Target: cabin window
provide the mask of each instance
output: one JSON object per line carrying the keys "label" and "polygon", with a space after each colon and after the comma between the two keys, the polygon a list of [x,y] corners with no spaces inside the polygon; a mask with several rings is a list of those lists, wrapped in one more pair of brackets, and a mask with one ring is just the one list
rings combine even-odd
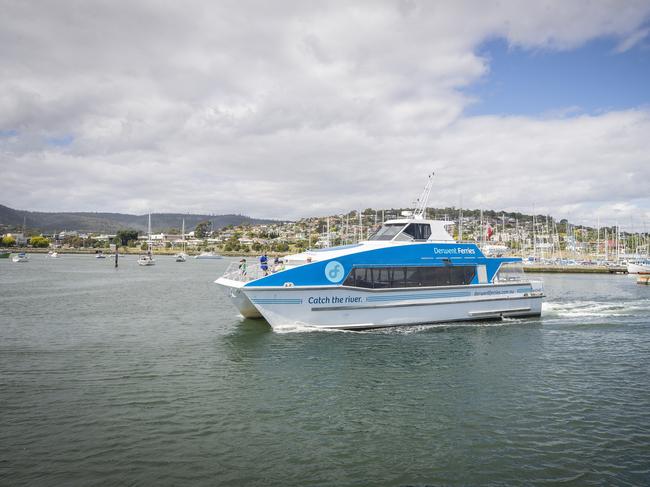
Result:
{"label": "cabin window", "polygon": [[419,287],[429,287],[459,285],[470,285],[476,275],[476,266],[447,266],[441,267],[425,266],[410,266],[408,267],[356,267],[351,270],[343,284],[348,286],[377,289],[386,288]]}
{"label": "cabin window", "polygon": [[381,227],[369,240],[392,240],[401,230],[405,226],[402,224],[386,224]]}
{"label": "cabin window", "polygon": [[395,267],[393,268],[389,268],[391,273],[391,286],[389,287],[396,288],[405,287],[406,275],[406,267]]}
{"label": "cabin window", "polygon": [[526,280],[524,273],[523,266],[520,262],[514,262],[510,263],[502,263],[494,279],[494,282],[505,282],[522,281]]}
{"label": "cabin window", "polygon": [[389,268],[375,268],[371,270],[373,271],[373,278],[372,282],[373,288],[389,288],[391,283],[390,277],[390,273],[391,269]]}
{"label": "cabin window", "polygon": [[359,268],[353,275],[353,283],[355,284],[350,284],[357,287],[372,288],[372,268]]}
{"label": "cabin window", "polygon": [[430,237],[431,233],[431,229],[429,224],[417,224],[411,223],[404,229],[403,233],[410,235],[414,240],[426,240]]}

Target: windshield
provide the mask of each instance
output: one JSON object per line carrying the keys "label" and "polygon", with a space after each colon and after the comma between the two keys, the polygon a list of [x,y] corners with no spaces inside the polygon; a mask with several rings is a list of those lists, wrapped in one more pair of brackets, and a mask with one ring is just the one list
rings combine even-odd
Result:
{"label": "windshield", "polygon": [[522,264],[519,262],[514,262],[512,263],[502,263],[496,276],[495,277],[494,282],[501,283],[499,282],[526,281]]}
{"label": "windshield", "polygon": [[369,240],[392,240],[400,231],[404,226],[404,224],[386,224],[379,229],[373,236],[371,236]]}

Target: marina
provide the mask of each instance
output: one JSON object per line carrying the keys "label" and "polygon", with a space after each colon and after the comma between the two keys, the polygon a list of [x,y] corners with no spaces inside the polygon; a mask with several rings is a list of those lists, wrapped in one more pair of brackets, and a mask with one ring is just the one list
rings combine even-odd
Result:
{"label": "marina", "polygon": [[531,273],[555,273],[588,274],[627,274],[628,272],[627,266],[623,265],[578,265],[542,265],[528,264],[523,267],[524,272]]}
{"label": "marina", "polygon": [[320,331],[298,326],[274,332],[263,320],[242,319],[224,294],[216,292],[213,280],[240,258],[176,263],[173,256],[158,256],[156,266],[141,269],[131,255],[114,270],[110,259],[98,260],[91,255],[66,255],[63,260],[36,253],[24,267],[0,260],[0,391],[3,440],[0,444],[0,483],[14,485],[108,483],[178,484],[225,485],[462,485],[566,482],[644,485],[649,469],[650,420],[647,392],[650,388],[650,303],[647,286],[637,286],[634,276],[601,274],[533,274],[545,282],[541,317],[379,329],[368,331]]}

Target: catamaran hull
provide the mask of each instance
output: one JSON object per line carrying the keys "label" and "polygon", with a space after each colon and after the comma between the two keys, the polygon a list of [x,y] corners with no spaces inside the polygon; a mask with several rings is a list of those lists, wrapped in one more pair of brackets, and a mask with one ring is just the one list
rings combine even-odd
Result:
{"label": "catamaran hull", "polygon": [[303,289],[288,288],[278,289],[242,288],[249,301],[273,328],[297,325],[331,329],[361,329],[447,322],[493,319],[498,318],[540,316],[543,295],[540,289],[533,289],[529,283],[516,285],[476,286],[457,288],[415,290],[411,289],[385,290],[362,290],[339,287]]}
{"label": "catamaran hull", "polygon": [[243,283],[241,282],[224,278],[220,278],[215,281],[224,291],[227,297],[230,301],[244,318],[262,318],[262,315],[255,305],[253,305],[243,290]]}

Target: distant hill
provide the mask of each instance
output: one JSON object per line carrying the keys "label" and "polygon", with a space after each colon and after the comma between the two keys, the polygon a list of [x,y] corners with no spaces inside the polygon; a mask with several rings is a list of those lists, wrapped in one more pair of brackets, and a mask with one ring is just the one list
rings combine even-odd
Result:
{"label": "distant hill", "polygon": [[[148,215],[137,215],[114,213],[71,212],[35,212],[13,209],[0,204],[0,226],[22,227],[24,221],[28,230],[36,230],[44,232],[66,231],[74,231],[106,233],[114,233],[119,230],[130,228],[146,232]],[[158,232],[172,228],[180,229],[184,218],[186,231],[192,231],[198,223],[206,220],[212,222],[214,230],[229,225],[279,223],[273,220],[251,218],[247,216],[230,214],[224,215],[211,215],[168,213],[152,213],[151,217],[152,225],[152,232]]]}

